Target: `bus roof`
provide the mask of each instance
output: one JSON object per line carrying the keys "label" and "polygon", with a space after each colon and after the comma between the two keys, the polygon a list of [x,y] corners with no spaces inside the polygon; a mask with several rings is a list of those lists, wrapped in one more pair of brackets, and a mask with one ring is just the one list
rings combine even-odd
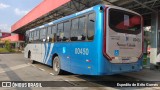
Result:
{"label": "bus roof", "polygon": [[111,5],[106,5],[100,4],[98,5],[97,5],[87,9],[81,11],[67,16],[61,18],[48,23],[44,25],[42,25],[33,29],[32,29],[28,31],[33,31],[38,29],[45,28],[43,27],[54,25],[56,23],[61,22],[68,19],[68,18],[72,18],[76,16],[82,15],[83,14],[94,10],[95,12],[96,10],[97,9],[102,6],[102,7],[106,7],[118,9],[130,12],[134,13],[140,16],[142,16],[140,14],[134,11],[120,7]]}
{"label": "bus roof", "polygon": [[29,30],[32,31],[43,28],[47,26],[50,26],[55,24],[56,23],[61,22],[70,18],[74,18],[73,17],[81,15],[88,12],[92,11],[101,6],[103,5],[96,5],[96,6],[89,8],[79,12],[66,16],[61,18],[48,23],[44,25],[42,25],[33,29]]}

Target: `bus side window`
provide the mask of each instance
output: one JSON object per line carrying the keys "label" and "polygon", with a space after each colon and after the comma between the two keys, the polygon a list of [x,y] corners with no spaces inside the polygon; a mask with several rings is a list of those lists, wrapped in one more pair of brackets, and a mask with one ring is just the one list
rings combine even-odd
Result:
{"label": "bus side window", "polygon": [[34,41],[38,40],[37,39],[37,31],[38,30],[34,31]]}
{"label": "bus side window", "polygon": [[45,42],[46,40],[46,29],[44,28],[40,30],[40,38],[41,42]]}
{"label": "bus side window", "polygon": [[72,22],[71,31],[71,39],[70,37],[71,41],[77,41],[78,39],[77,35],[78,37],[78,18],[76,19],[74,19],[70,22]]}
{"label": "bus side window", "polygon": [[79,30],[78,31],[79,37],[82,37],[78,40],[85,41],[86,39],[86,34],[87,36],[86,32],[87,34],[86,29],[86,17],[84,16],[82,17],[80,17],[79,20]]}
{"label": "bus side window", "polygon": [[68,20],[67,22],[64,22],[64,34],[63,41],[71,41],[69,40],[70,36],[70,28],[71,24]]}
{"label": "bus side window", "polygon": [[87,36],[88,40],[93,40],[94,39],[95,25],[95,13],[90,14],[88,16],[88,18],[87,23],[88,21],[87,28]]}
{"label": "bus side window", "polygon": [[26,31],[25,36],[25,43],[29,43],[29,31]]}
{"label": "bus side window", "polygon": [[39,35],[40,31],[39,30],[35,31],[37,32],[37,41],[39,41]]}
{"label": "bus side window", "polygon": [[59,23],[61,24],[58,24],[57,37],[57,41],[62,41],[63,37],[64,37],[63,24],[64,23]]}
{"label": "bus side window", "polygon": [[52,28],[53,27],[49,26],[47,32],[47,41],[50,42],[52,41]]}
{"label": "bus side window", "polygon": [[34,36],[34,31],[32,31],[31,34],[31,42],[33,42],[34,38],[33,40]]}
{"label": "bus side window", "polygon": [[30,43],[31,34],[30,31],[28,35],[30,36],[28,36],[29,40]]}
{"label": "bus side window", "polygon": [[40,34],[39,38],[40,42],[42,42],[41,37],[42,39],[42,32],[43,34],[42,29],[40,29]]}
{"label": "bus side window", "polygon": [[30,32],[30,42],[32,42],[32,32]]}
{"label": "bus side window", "polygon": [[40,29],[40,40],[42,43],[43,36],[42,38],[43,34],[43,31],[42,30],[44,29]]}
{"label": "bus side window", "polygon": [[56,30],[56,25],[53,25],[52,28],[52,41],[50,42],[54,42],[58,39],[56,39],[57,28]]}
{"label": "bus side window", "polygon": [[28,34],[29,44],[31,40],[31,38],[30,40],[31,36],[31,32],[29,30]]}

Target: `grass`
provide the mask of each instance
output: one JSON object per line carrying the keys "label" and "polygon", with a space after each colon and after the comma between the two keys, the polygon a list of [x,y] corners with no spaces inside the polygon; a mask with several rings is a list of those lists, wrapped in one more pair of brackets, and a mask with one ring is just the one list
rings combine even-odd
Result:
{"label": "grass", "polygon": [[5,48],[0,48],[0,53],[20,53],[20,51],[18,51],[15,49],[8,50]]}
{"label": "grass", "polygon": [[4,53],[11,52],[9,51],[5,48],[0,48],[0,53]]}

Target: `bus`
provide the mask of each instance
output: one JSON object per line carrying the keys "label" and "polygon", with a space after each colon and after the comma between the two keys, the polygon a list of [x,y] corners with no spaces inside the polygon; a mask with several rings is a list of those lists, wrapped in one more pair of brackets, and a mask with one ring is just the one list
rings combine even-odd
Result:
{"label": "bus", "polygon": [[128,72],[140,71],[142,69],[143,43],[142,17],[141,15],[133,11],[123,8],[115,6],[107,5],[97,5],[87,9],[68,16],[63,17],[57,20],[55,20],[44,25],[34,28],[30,30],[26,31],[26,40],[27,44],[24,51],[24,56],[29,59],[31,63],[38,62],[45,64],[53,68],[53,74],[56,75],[60,74],[64,71],[70,72],[75,74],[90,75],[110,75]]}

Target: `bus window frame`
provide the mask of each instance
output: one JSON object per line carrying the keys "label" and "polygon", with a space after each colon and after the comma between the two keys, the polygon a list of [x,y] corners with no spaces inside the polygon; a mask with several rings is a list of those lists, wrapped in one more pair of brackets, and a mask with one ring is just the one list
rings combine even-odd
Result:
{"label": "bus window frame", "polygon": [[[63,26],[63,33],[64,31],[64,24],[62,20],[60,23],[59,21],[56,25],[56,32],[57,30],[56,35],[56,42],[64,42],[61,40],[59,41],[57,36],[58,34],[58,30],[59,32],[58,27],[58,25],[62,24]],[[59,34],[59,39],[60,37],[60,32]]]}
{"label": "bus window frame", "polygon": [[67,20],[63,21],[63,34],[65,30],[64,28],[66,28],[64,26],[66,25],[64,24],[68,22],[70,24],[69,31],[69,37],[68,41],[67,40],[63,41],[62,39],[62,42],[66,42],[72,41],[70,40],[71,34],[71,20]]}
{"label": "bus window frame", "polygon": [[[86,23],[87,23],[86,26],[87,33],[85,34],[87,34],[86,39],[87,37],[87,41],[94,41],[96,30],[96,21],[97,17],[96,19],[96,13],[94,12],[95,13],[90,13],[85,16],[87,16]],[[94,20],[95,18],[94,25],[94,33],[93,40],[88,40],[88,25],[89,15],[92,15],[90,14],[94,14]]]}
{"label": "bus window frame", "polygon": [[[47,27],[42,27],[44,28],[40,28],[40,34],[39,38],[41,42],[46,42],[47,32]],[[46,30],[45,33],[45,35],[43,35],[42,36],[41,31],[45,32],[42,30]],[[44,36],[43,38],[41,37]],[[43,41],[44,40],[46,41]]]}
{"label": "bus window frame", "polygon": [[[83,16],[79,16],[78,19],[78,27],[80,27],[79,24],[80,26],[80,18],[87,18],[84,20],[86,24],[85,23],[84,29],[85,27],[86,31],[85,34],[86,32],[85,40],[77,40],[83,42],[84,41],[88,41],[87,34],[88,36],[88,29],[87,28],[88,24],[87,19],[88,21],[88,15],[81,15]],[[78,28],[78,29],[79,29],[80,28]]]}
{"label": "bus window frame", "polygon": [[[84,17],[85,15],[86,19],[86,25],[85,26],[87,27],[85,27],[87,31],[86,32],[87,36],[86,34],[86,39],[83,41],[69,41],[72,42],[93,42],[95,40],[96,30],[96,23],[97,17],[96,19],[97,16],[96,11],[92,10],[93,11],[90,11],[81,15],[79,15],[73,18],[69,19],[69,20],[73,21],[72,20],[77,18]],[[88,25],[88,22],[87,21],[90,14],[94,14],[95,16],[94,15],[95,20],[94,25],[94,35],[93,40],[88,40],[87,35],[88,37],[88,27],[87,29]],[[72,28],[72,24],[71,22],[71,26]],[[78,20],[79,22],[79,19]],[[79,24],[78,25],[79,27]],[[70,31],[71,33],[71,30]],[[71,37],[71,36],[70,35],[70,37]]]}
{"label": "bus window frame", "polygon": [[[41,39],[41,30],[43,29],[47,30],[45,34],[45,39],[44,37],[45,41],[45,43],[47,38],[48,32],[48,27],[51,27],[53,36],[55,37],[54,40],[54,42],[93,42],[95,40],[96,30],[96,21],[97,17],[96,19],[97,16],[96,11],[92,10],[92,11],[87,12],[76,16],[72,18],[66,19],[55,23],[51,25],[45,26],[47,27],[40,28],[38,29],[39,33],[39,41],[42,42],[44,41]],[[81,41],[80,40],[76,41],[70,41],[72,40],[66,41],[64,41],[60,40],[62,41],[57,41],[58,26],[58,24],[63,23],[63,33],[64,31],[64,22],[65,22],[69,21],[70,23],[70,36],[71,38],[71,34],[72,22],[70,22],[74,19],[77,19],[78,17],[78,24],[79,22],[79,18],[81,18],[82,17],[86,17],[86,23],[85,27],[86,31],[86,39]],[[95,21],[94,24],[94,33],[93,40],[88,40],[87,36],[88,38],[88,27],[87,29],[88,25],[88,20],[87,22],[88,19],[90,14],[94,14]],[[55,26],[56,32],[57,33],[53,33],[53,26]],[[30,34],[32,32],[31,30]],[[79,28],[79,23],[78,26]]]}
{"label": "bus window frame", "polygon": [[[71,20],[71,24],[70,31],[71,33],[73,29],[72,25],[73,26],[72,20],[73,21],[74,20],[78,20],[78,25],[77,29],[79,30],[79,17],[74,18],[70,19]],[[70,38],[71,42],[76,42],[74,41],[72,41],[71,38],[72,38],[71,34],[70,34]],[[75,40],[77,41],[79,40]]]}
{"label": "bus window frame", "polygon": [[[114,31],[118,33],[123,33],[136,35],[141,33],[142,31],[141,27],[142,29],[142,17],[139,15],[135,13],[124,10],[114,8],[110,8],[105,12],[108,12],[108,27]],[[140,29],[138,31],[134,31],[128,30],[118,29],[110,27],[110,12],[111,10],[124,12],[132,15],[136,15],[140,17],[141,24],[140,25]]]}

